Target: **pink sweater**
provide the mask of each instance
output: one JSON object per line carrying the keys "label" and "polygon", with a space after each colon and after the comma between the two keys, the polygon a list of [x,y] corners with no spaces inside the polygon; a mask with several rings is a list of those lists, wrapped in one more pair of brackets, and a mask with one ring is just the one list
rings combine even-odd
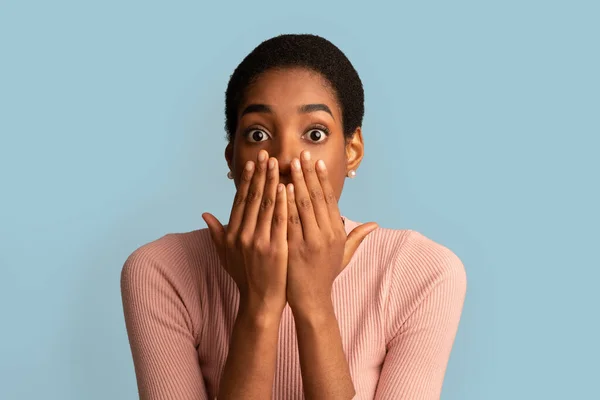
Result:
{"label": "pink sweater", "polygon": [[[332,299],[356,393],[355,399],[439,399],[445,372],[459,323],[466,292],[466,274],[462,262],[452,251],[416,231],[390,229],[379,227],[364,239],[348,265],[336,279],[332,289]],[[220,264],[209,232],[206,228],[185,233],[168,234],[137,249],[127,259],[122,270],[121,287],[125,318],[134,364],[140,398],[147,400],[184,399],[214,399],[218,392],[220,378],[226,359],[239,301],[237,286]],[[278,349],[272,399],[304,399],[294,320],[290,307],[286,305],[280,323]],[[345,218],[346,234],[360,223]]]}

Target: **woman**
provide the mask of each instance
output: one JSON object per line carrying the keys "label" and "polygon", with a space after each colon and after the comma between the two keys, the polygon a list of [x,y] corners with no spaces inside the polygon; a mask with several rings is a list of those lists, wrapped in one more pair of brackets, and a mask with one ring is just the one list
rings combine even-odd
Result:
{"label": "woman", "polygon": [[364,111],[362,82],[350,62],[336,46],[316,35],[282,35],[263,42],[246,57],[232,74],[226,93],[226,128],[228,135],[225,157],[237,190],[227,225],[223,226],[211,213],[202,214],[208,228],[185,233],[169,234],[137,249],[126,261],[122,271],[121,284],[126,324],[132,351],[140,398],[145,399],[336,399],[438,399],[463,306],[467,280],[463,264],[453,252],[414,230],[383,228],[374,223],[360,224],[342,216],[337,206],[346,177],[354,177],[364,153],[361,125]]}

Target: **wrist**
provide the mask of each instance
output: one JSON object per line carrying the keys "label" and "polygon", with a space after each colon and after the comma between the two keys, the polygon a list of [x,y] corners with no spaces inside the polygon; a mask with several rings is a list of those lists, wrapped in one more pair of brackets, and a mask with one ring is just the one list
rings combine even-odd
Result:
{"label": "wrist", "polygon": [[309,302],[301,302],[294,305],[290,304],[290,307],[296,321],[311,323],[309,324],[313,325],[321,324],[333,318],[335,319],[335,314],[333,304],[331,298],[315,299]]}
{"label": "wrist", "polygon": [[258,328],[266,328],[274,326],[278,327],[282,316],[283,308],[270,306],[249,301],[244,301],[240,300],[237,316],[237,319],[245,324]]}

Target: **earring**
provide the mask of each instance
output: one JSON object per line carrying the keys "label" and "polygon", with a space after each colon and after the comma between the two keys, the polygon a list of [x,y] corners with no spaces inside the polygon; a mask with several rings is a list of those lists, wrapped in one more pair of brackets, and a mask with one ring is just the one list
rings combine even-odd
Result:
{"label": "earring", "polygon": [[227,174],[227,176],[229,179],[233,179],[233,175],[231,171],[230,170]]}
{"label": "earring", "polygon": [[355,178],[356,176],[356,171],[352,169],[348,171],[347,176],[350,178]]}

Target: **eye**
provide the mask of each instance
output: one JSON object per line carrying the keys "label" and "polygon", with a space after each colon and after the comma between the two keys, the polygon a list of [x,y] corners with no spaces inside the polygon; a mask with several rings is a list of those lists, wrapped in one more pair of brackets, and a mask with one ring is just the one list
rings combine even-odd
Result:
{"label": "eye", "polygon": [[315,143],[322,142],[329,136],[329,131],[327,128],[323,127],[313,127],[309,129],[305,135],[308,136],[308,139]]}
{"label": "eye", "polygon": [[267,133],[261,129],[256,128],[252,128],[246,132],[244,136],[251,142],[255,143],[257,142],[261,142],[267,140],[269,137]]}

